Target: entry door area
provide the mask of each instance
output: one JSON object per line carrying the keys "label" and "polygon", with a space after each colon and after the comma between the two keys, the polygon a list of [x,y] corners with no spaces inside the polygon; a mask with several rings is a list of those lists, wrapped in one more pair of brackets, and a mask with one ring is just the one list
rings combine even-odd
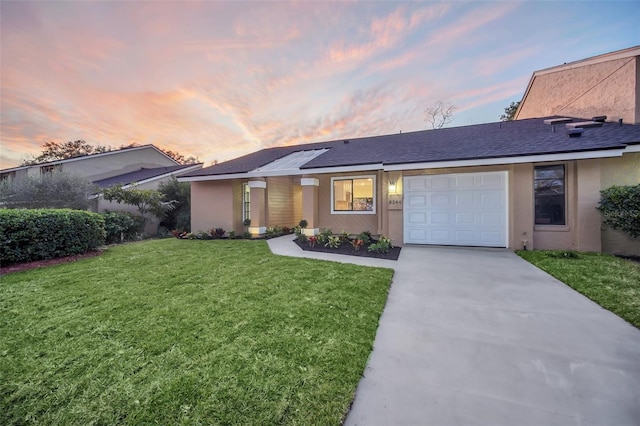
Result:
{"label": "entry door area", "polygon": [[508,222],[507,205],[507,172],[486,172],[482,173],[470,173],[412,176],[405,177],[403,182],[404,192],[403,213],[404,233],[404,243],[417,244],[498,247],[507,247],[507,228]]}

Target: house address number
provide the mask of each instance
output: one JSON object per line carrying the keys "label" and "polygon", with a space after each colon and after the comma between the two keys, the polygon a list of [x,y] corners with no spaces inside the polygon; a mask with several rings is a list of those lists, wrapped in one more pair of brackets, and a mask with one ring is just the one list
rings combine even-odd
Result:
{"label": "house address number", "polygon": [[389,195],[388,202],[388,209],[393,210],[401,210],[402,208],[402,195]]}

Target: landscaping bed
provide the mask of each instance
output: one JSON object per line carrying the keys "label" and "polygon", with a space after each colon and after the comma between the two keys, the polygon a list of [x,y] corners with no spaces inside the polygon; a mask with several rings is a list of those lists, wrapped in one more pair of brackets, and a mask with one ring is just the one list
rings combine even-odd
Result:
{"label": "landscaping bed", "polygon": [[376,258],[396,261],[399,257],[401,249],[400,247],[390,247],[387,252],[381,252],[369,251],[367,247],[362,247],[358,250],[355,250],[350,242],[343,242],[336,248],[329,247],[318,243],[312,246],[308,242],[302,242],[296,238],[294,241],[302,250],[309,251],[328,253],[355,256]]}

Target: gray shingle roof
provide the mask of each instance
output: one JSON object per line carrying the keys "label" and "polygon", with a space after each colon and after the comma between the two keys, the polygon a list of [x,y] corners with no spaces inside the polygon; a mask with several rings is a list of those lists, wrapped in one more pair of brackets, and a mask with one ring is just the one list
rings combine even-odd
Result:
{"label": "gray shingle roof", "polygon": [[123,185],[127,185],[149,179],[169,173],[175,172],[186,168],[193,167],[195,164],[190,164],[186,165],[182,165],[152,168],[142,168],[138,170],[92,182],[101,188],[107,188],[111,186],[119,184]]}
{"label": "gray shingle roof", "polygon": [[640,126],[607,122],[602,127],[586,128],[580,137],[570,138],[564,124],[548,125],[543,122],[547,117],[506,122],[499,122],[457,127],[352,139],[347,144],[342,140],[266,149],[184,175],[190,177],[242,173],[249,172],[296,151],[325,148],[329,150],[303,165],[301,169],[323,168],[375,164],[387,165],[512,157],[623,148],[627,145],[640,143]]}

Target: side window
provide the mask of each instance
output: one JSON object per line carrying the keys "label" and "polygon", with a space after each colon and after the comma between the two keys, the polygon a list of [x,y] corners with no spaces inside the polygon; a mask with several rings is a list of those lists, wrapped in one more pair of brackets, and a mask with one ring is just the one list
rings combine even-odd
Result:
{"label": "side window", "polygon": [[566,225],[566,201],[565,192],[566,182],[564,165],[553,165],[551,166],[540,166],[534,168],[534,185],[535,207],[535,225]]}
{"label": "side window", "polygon": [[248,219],[250,219],[250,189],[248,184],[244,182],[243,187],[243,218],[242,216],[243,222]]}

